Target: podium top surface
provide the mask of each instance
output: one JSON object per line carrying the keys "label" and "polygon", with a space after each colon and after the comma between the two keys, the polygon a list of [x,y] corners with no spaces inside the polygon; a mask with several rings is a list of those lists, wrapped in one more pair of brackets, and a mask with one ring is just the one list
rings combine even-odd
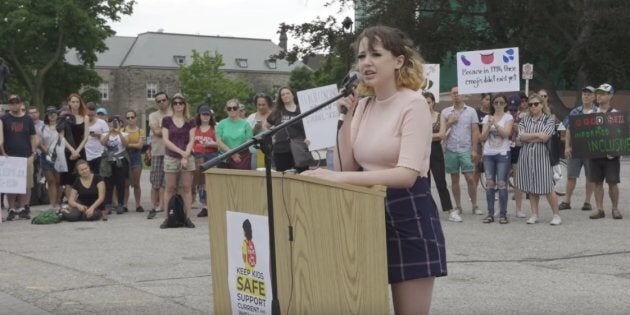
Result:
{"label": "podium top surface", "polygon": [[[369,194],[385,197],[386,187],[381,185],[369,187],[359,186],[342,183],[334,182],[314,177],[301,175],[292,173],[285,173],[272,171],[272,178],[282,178],[315,184],[349,190],[351,191]],[[205,171],[204,174],[228,175],[233,176],[256,177],[265,177],[265,171],[240,170],[212,168]]]}

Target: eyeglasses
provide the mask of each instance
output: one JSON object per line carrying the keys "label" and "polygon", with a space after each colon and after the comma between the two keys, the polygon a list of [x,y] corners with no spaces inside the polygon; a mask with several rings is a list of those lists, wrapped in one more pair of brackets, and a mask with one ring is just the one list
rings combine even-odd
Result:
{"label": "eyeglasses", "polygon": [[174,105],[185,105],[185,102],[179,101],[175,101],[171,103]]}
{"label": "eyeglasses", "polygon": [[167,102],[167,99],[165,98],[163,99],[157,100],[156,98],[155,102],[158,103],[162,103]]}
{"label": "eyeglasses", "polygon": [[227,109],[225,110],[230,111],[234,111],[238,110],[238,106],[234,107],[231,107],[229,106],[225,108]]}
{"label": "eyeglasses", "polygon": [[492,103],[495,105],[504,105],[507,103],[503,101],[496,101]]}
{"label": "eyeglasses", "polygon": [[134,119],[137,117],[135,116],[127,116],[126,119],[129,120]]}
{"label": "eyeglasses", "polygon": [[541,104],[540,102],[532,102],[528,103],[529,107],[537,106]]}

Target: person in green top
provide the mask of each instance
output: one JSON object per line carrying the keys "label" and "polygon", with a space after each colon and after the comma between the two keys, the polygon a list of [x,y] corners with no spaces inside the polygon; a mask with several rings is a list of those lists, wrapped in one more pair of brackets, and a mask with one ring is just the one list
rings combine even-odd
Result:
{"label": "person in green top", "polygon": [[[245,142],[253,137],[253,132],[251,127],[248,122],[239,116],[239,101],[236,99],[229,99],[226,104],[226,110],[228,117],[219,122],[216,129],[216,141],[221,152],[225,152]],[[242,151],[232,155],[227,161],[227,167],[231,169],[245,169],[247,170],[251,168],[251,153],[247,150]]]}

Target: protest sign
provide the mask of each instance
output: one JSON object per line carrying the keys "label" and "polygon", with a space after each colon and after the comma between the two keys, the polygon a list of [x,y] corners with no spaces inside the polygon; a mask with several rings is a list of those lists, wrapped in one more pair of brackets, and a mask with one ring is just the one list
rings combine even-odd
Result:
{"label": "protest sign", "polygon": [[[305,131],[306,137],[310,142],[309,149],[310,151],[322,149],[335,146],[336,142],[336,134],[337,122],[339,118],[339,114],[335,101],[327,106],[309,116],[304,118],[303,123]],[[296,92],[301,112],[304,112],[333,98],[339,94],[337,86],[333,84],[331,85],[300,91]],[[351,113],[348,113],[347,118],[350,120]]]}
{"label": "protest sign", "polygon": [[456,54],[458,86],[458,90],[459,94],[469,94],[503,92],[520,91],[520,80],[519,51],[517,46],[512,48],[503,48],[499,49],[459,52]]}
{"label": "protest sign", "polygon": [[0,192],[5,193],[22,194],[26,194],[27,174],[27,158],[0,156]]}
{"label": "protest sign", "polygon": [[440,64],[424,64],[423,66],[425,81],[421,88],[424,91],[432,93],[434,95],[436,103],[439,103],[440,83]]}
{"label": "protest sign", "polygon": [[603,113],[569,116],[570,126],[572,153],[572,157],[582,159],[597,158],[609,155],[617,156],[630,154],[630,134],[629,113],[613,112],[608,113]]}

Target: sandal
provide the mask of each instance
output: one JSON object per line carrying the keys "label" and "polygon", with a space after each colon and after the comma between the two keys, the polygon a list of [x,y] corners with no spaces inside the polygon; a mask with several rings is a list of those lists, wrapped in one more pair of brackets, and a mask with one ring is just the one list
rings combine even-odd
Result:
{"label": "sandal", "polygon": [[508,222],[508,221],[507,217],[503,216],[504,217],[500,217],[499,222],[501,224],[507,224]]}
{"label": "sandal", "polygon": [[484,223],[490,223],[494,222],[494,217],[492,216],[488,216],[486,217],[481,221]]}

